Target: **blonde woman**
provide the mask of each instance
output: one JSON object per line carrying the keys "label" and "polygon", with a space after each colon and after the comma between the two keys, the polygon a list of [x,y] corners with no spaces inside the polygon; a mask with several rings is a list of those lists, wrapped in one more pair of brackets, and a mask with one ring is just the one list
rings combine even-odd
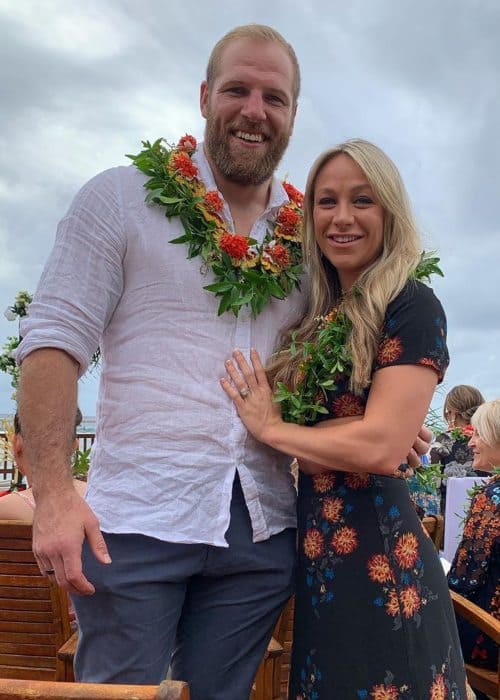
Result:
{"label": "blonde woman", "polygon": [[[473,468],[492,474],[488,481],[475,490],[465,522],[462,540],[458,548],[448,575],[448,583],[451,588],[486,610],[500,621],[500,398],[482,404],[472,416],[471,421],[474,432],[469,444],[473,454]],[[465,620],[459,619],[458,624],[464,659],[488,668],[496,669],[498,661],[498,647],[494,642]],[[486,695],[476,691],[478,700],[486,699]]]}
{"label": "blonde woman", "polygon": [[443,410],[443,416],[448,425],[448,430],[436,436],[434,443],[431,445],[430,456],[432,462],[441,462],[445,476],[474,476],[476,472],[472,467],[473,454],[469,444],[471,418],[480,405],[484,403],[484,398],[481,393],[476,387],[468,385],[456,385],[446,394]]}
{"label": "blonde woman", "polygon": [[[432,542],[424,533],[410,500],[406,482],[392,475],[404,458],[426,414],[432,395],[448,364],[445,317],[441,305],[429,288],[414,279],[422,248],[401,177],[391,160],[377,146],[355,139],[328,150],[317,159],[309,175],[305,197],[304,251],[310,269],[311,291],[309,307],[302,321],[287,332],[268,374],[272,390],[257,352],[251,351],[251,367],[239,350],[226,365],[230,380],[220,380],[246,426],[257,439],[300,460],[298,511],[299,549],[294,640],[290,698],[355,699],[466,698],[465,679],[456,626],[444,575]],[[278,390],[282,403],[273,402],[273,390]]]}

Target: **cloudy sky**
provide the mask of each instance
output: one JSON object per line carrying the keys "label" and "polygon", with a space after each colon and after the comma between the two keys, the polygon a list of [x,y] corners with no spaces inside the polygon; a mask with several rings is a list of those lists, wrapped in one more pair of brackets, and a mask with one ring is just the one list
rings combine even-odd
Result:
{"label": "cloudy sky", "polygon": [[[187,131],[202,138],[204,123],[198,111],[199,86],[211,47],[230,28],[250,21],[274,25],[294,45],[302,68],[303,85],[295,131],[279,172],[302,188],[309,165],[320,151],[342,139],[359,136],[372,140],[387,151],[401,169],[423,232],[426,249],[438,249],[446,277],[433,285],[448,314],[451,363],[444,388],[463,382],[478,386],[489,399],[500,396],[499,262],[500,258],[499,176],[500,156],[500,3],[496,0],[339,0],[230,0],[85,0],[0,0],[0,310],[12,303],[18,289],[34,290],[53,241],[56,226],[79,187],[97,171],[127,162],[123,154],[140,151],[140,140],[163,137],[172,142]],[[80,384],[80,403],[85,414],[94,415],[97,379],[89,377]],[[0,375],[0,414],[12,412],[11,387],[7,375]],[[0,342],[17,332],[16,324],[0,317]]]}

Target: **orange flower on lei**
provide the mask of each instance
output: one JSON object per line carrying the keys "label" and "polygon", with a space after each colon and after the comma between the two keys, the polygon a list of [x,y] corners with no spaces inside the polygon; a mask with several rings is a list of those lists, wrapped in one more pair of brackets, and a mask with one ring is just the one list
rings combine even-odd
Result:
{"label": "orange flower on lei", "polygon": [[248,239],[247,237],[235,234],[225,233],[220,237],[219,247],[235,260],[240,260],[244,258],[249,248]]}
{"label": "orange flower on lei", "polygon": [[187,243],[189,259],[200,255],[203,261],[202,271],[212,271],[215,280],[203,288],[220,298],[218,315],[230,310],[237,317],[242,306],[249,306],[254,318],[262,311],[272,298],[285,299],[300,283],[302,268],[301,233],[302,227],[302,194],[289,183],[282,183],[288,198],[278,209],[274,221],[270,220],[263,242],[258,242],[246,236],[228,230],[227,222],[221,216],[224,206],[223,199],[217,190],[206,190],[194,159],[197,143],[193,136],[185,134],[174,147],[165,148],[160,138],[153,143],[143,142],[144,150],[134,156],[129,156],[137,167],[149,178],[144,187],[149,191],[145,201],[164,208],[167,218],[180,217],[185,233],[170,242],[176,244]]}

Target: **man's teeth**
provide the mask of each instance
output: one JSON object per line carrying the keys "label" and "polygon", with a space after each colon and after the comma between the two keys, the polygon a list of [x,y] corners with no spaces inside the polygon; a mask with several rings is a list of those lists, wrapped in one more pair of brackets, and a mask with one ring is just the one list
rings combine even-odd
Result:
{"label": "man's teeth", "polygon": [[253,142],[261,142],[264,140],[262,134],[253,134],[246,132],[240,131],[236,131],[236,136],[241,139]]}
{"label": "man's teeth", "polygon": [[332,236],[332,239],[336,242],[341,243],[345,243],[352,242],[356,240],[360,237],[351,235],[352,236]]}

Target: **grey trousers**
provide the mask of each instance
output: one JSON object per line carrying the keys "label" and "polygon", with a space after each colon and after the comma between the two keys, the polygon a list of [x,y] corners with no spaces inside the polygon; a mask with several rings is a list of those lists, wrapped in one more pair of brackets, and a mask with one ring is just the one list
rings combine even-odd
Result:
{"label": "grey trousers", "polygon": [[79,681],[140,684],[157,684],[164,678],[170,665],[173,678],[188,681],[192,700],[248,700],[252,683],[277,619],[292,590],[295,560],[296,535],[294,529],[288,529],[263,542],[253,543],[250,519],[237,478],[233,490],[230,526],[226,535],[229,548],[168,543],[152,538],[130,534],[104,534],[113,562],[106,566],[98,564],[88,548],[84,545],[84,572],[96,587],[96,593],[88,597],[72,596],[79,626],[79,641],[75,661],[75,676]]}

